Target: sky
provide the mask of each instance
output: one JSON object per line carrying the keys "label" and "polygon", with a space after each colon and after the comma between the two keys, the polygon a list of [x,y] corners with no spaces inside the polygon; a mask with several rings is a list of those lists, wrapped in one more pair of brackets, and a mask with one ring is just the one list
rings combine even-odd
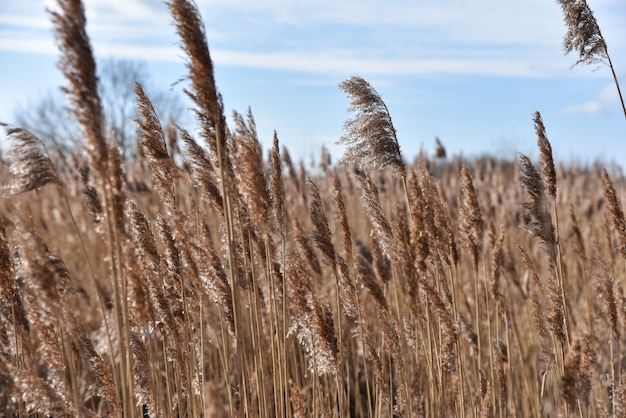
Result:
{"label": "sky", "polygon": [[[538,155],[533,120],[535,110],[541,113],[556,162],[589,164],[598,161],[606,165],[626,166],[626,122],[609,67],[571,66],[578,57],[564,54],[561,42],[566,32],[559,4],[553,0],[298,0],[196,0],[204,21],[208,43],[214,63],[216,82],[229,116],[235,110],[245,114],[249,106],[255,118],[260,141],[266,149],[271,146],[274,130],[293,158],[318,161],[323,146],[330,151],[335,163],[342,155],[343,148],[334,144],[342,136],[349,102],[337,85],[354,74],[364,78],[377,90],[389,109],[405,160],[412,161],[420,151],[432,155],[438,136],[449,154],[471,158],[483,154],[514,159],[521,152],[535,159]],[[96,58],[122,58],[144,62],[153,82],[177,96],[188,83],[180,80],[186,76],[184,56],[165,3],[160,0],[83,0],[87,17],[87,29]],[[12,124],[17,110],[66,84],[56,65],[58,56],[48,12],[57,8],[55,0],[0,0],[0,121]],[[626,93],[626,2],[622,0],[588,0],[605,38],[616,73]]]}

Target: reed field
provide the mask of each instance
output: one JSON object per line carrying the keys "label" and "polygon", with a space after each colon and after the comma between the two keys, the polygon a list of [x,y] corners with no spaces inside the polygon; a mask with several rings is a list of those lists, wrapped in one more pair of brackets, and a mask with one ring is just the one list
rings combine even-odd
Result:
{"label": "reed field", "polygon": [[48,147],[25,129],[3,125],[11,146],[0,161],[4,197],[0,201],[0,416],[225,417],[626,417],[626,219],[622,209],[626,188],[623,172],[617,167],[563,165],[552,158],[548,124],[538,112],[528,118],[535,128],[540,160],[446,157],[441,143],[438,157],[419,156],[412,164],[403,158],[387,107],[372,85],[355,75],[339,84],[350,110],[341,142],[347,150],[342,157],[321,152],[316,168],[292,160],[276,133],[269,154],[262,151],[252,113],[234,113],[230,126],[213,75],[213,66],[200,14],[190,0],[172,0],[168,4],[189,72],[187,89],[198,128],[191,133],[171,122],[160,121],[141,85],[136,85],[138,158],[123,161],[113,133],[107,129],[98,90],[96,67],[80,0],[58,0],[59,11],[51,13],[71,112],[81,127],[82,145],[71,153]]}

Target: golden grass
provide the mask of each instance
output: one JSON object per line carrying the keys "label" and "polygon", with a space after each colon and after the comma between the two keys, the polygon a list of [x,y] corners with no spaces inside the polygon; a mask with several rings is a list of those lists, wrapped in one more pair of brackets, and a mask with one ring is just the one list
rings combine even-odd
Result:
{"label": "golden grass", "polygon": [[[169,3],[188,62],[202,145],[189,133],[171,124],[164,130],[140,84],[136,88],[139,115],[137,123],[142,152],[136,161],[122,161],[111,134],[103,131],[93,60],[79,0],[62,0],[62,14],[53,15],[74,112],[84,131],[86,154],[48,150],[27,131],[3,126],[14,145],[0,165],[8,196],[0,204],[0,415],[9,416],[324,417],[557,416],[606,417],[626,414],[623,340],[626,323],[626,223],[620,202],[626,187],[621,171],[555,166],[541,114],[533,116],[541,156],[540,167],[522,154],[518,163],[492,159],[403,162],[387,106],[366,81],[356,77],[342,83],[356,116],[346,124],[347,164],[333,167],[326,161],[322,171],[296,169],[276,134],[268,161],[264,160],[252,114],[234,116],[234,130],[227,127],[199,14],[191,2],[176,0]],[[173,146],[178,135],[184,150]]]}

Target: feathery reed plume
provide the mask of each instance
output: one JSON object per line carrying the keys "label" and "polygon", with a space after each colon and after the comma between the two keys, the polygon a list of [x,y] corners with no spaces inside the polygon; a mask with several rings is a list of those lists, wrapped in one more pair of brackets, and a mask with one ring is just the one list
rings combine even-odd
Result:
{"label": "feathery reed plume", "polygon": [[[585,392],[587,397],[586,403],[588,403],[588,397],[587,386],[589,382],[589,376],[581,376],[585,372],[581,369],[582,353],[581,355],[582,345],[580,339],[567,354],[564,365],[564,374],[562,378],[562,385],[563,397],[573,411],[577,408],[577,400],[582,400]],[[583,391],[581,385],[585,386]]]}
{"label": "feathery reed plume", "polygon": [[617,230],[619,239],[619,250],[622,256],[626,258],[626,222],[620,201],[617,196],[615,189],[607,171],[603,169],[602,174],[604,195],[607,200],[609,209],[615,229]]}
{"label": "feathery reed plume", "polygon": [[352,241],[352,233],[348,222],[348,218],[340,181],[336,174],[333,177],[333,192],[332,199],[337,210],[337,214],[340,228],[342,234],[342,238],[345,255],[347,262],[351,265],[353,260]]}
{"label": "feathery reed plume", "polygon": [[101,101],[98,91],[98,79],[96,73],[96,65],[89,38],[86,31],[86,20],[82,0],[56,0],[62,12],[52,12],[52,21],[56,38],[61,54],[58,64],[59,68],[69,82],[69,86],[64,89],[72,105],[71,111],[81,127],[85,141],[85,145],[91,165],[99,176],[106,178],[106,166],[109,150],[104,133],[105,118]]}
{"label": "feathery reed plume", "polygon": [[552,148],[550,143],[547,138],[543,121],[539,112],[535,112],[534,117],[535,130],[538,140],[538,145],[541,155],[541,164],[543,177],[548,195],[554,200],[556,197],[556,175],[552,153]]}
{"label": "feathery reed plume", "polygon": [[406,177],[406,168],[401,154],[400,147],[388,108],[376,90],[365,80],[356,75],[342,82],[339,86],[347,95],[351,101],[348,111],[355,114],[353,119],[349,119],[345,122],[344,129],[346,133],[336,144],[349,146],[340,163],[352,163],[364,169],[372,168],[381,169],[388,167],[392,167],[395,173],[404,178]]}
{"label": "feathery reed plume", "polygon": [[121,416],[121,409],[119,397],[117,393],[117,389],[110,371],[107,367],[102,358],[95,350],[91,341],[87,336],[84,331],[80,330],[77,337],[82,346],[83,356],[88,363],[92,372],[96,378],[95,393],[107,400],[111,416]]}
{"label": "feathery reed plume", "polygon": [[461,198],[459,204],[459,227],[463,241],[471,256],[475,274],[478,270],[479,256],[481,251],[484,231],[484,224],[482,216],[482,212],[479,205],[477,196],[469,169],[464,165],[461,171],[461,186],[462,184]]}
{"label": "feathery reed plume", "polygon": [[491,387],[489,380],[485,377],[483,375],[482,371],[479,370],[480,388],[481,400],[481,416],[484,418],[492,418],[493,416],[492,404]]}
{"label": "feathery reed plume", "polygon": [[520,204],[524,213],[524,223],[519,226],[531,235],[540,239],[540,245],[544,249],[549,262],[552,266],[556,266],[556,244],[554,227],[551,219],[546,207],[545,186],[539,174],[527,156],[521,154],[519,158],[520,170],[520,179],[530,198],[530,202]]}
{"label": "feathery reed plume", "polygon": [[233,113],[233,118],[235,122],[235,130],[232,141],[234,152],[233,158],[237,168],[234,174],[236,180],[235,184],[243,202],[251,216],[255,226],[262,231],[267,223],[268,216],[269,194],[266,185],[265,171],[263,163],[262,149],[258,139],[255,122],[251,110],[250,108],[245,121],[242,115],[235,111]]}
{"label": "feathery reed plume", "polygon": [[[9,243],[6,229],[4,225],[5,219],[0,214],[0,317],[6,318],[5,326],[7,330],[12,330],[15,334],[17,331],[16,326],[26,333],[29,333],[29,326],[24,309],[18,287],[18,283],[15,279],[15,264],[9,247]],[[14,346],[10,349],[14,351],[19,348]]]}
{"label": "feathery reed plume", "polygon": [[229,333],[233,336],[235,335],[235,316],[232,298],[231,287],[221,261],[215,249],[211,236],[211,232],[206,222],[201,222],[200,235],[197,245],[192,246],[193,255],[197,264],[198,271],[203,288],[212,301],[218,305],[223,313]]}
{"label": "feathery reed plume", "polygon": [[579,56],[578,60],[571,66],[573,67],[579,64],[594,65],[602,63],[610,67],[616,86],[623,110],[626,118],[626,108],[614,68],[608,52],[607,45],[592,11],[588,5],[586,0],[557,0],[562,8],[565,23],[567,28],[567,32],[563,41],[563,46],[566,54],[576,52]]}
{"label": "feathery reed plume", "polygon": [[293,224],[293,238],[295,241],[298,252],[303,260],[307,263],[307,266],[314,275],[322,275],[322,270],[319,261],[310,243],[309,237],[305,233],[297,219],[294,219]]}
{"label": "feathery reed plume", "polygon": [[110,200],[111,213],[117,232],[121,237],[126,235],[124,219],[124,211],[126,199],[125,191],[126,177],[124,170],[123,158],[120,146],[116,140],[113,139],[117,136],[113,128],[108,134],[108,156],[106,178],[107,187],[105,190],[105,196]]}
{"label": "feathery reed plume", "polygon": [[[135,391],[135,398],[137,406],[144,405],[147,409],[148,414],[152,416],[158,416],[155,403],[156,397],[154,391],[154,384],[151,373],[151,367],[146,346],[139,335],[135,330],[131,330],[129,337],[129,342],[131,354],[133,376],[133,380]],[[93,358],[89,361],[98,360]]]}
{"label": "feathery reed plume", "polygon": [[447,265],[458,263],[458,252],[454,235],[452,229],[449,216],[439,188],[434,179],[423,167],[420,171],[420,176],[419,181],[421,190],[421,194],[425,202],[423,206],[425,228],[430,236],[430,241],[429,246],[435,250],[432,255],[438,257],[437,262],[441,262]]}
{"label": "feathery reed plume", "polygon": [[491,253],[490,265],[491,269],[490,286],[493,299],[497,304],[498,311],[504,314],[504,296],[501,291],[499,281],[500,280],[504,254],[503,250],[504,232],[504,227],[501,225],[499,234],[494,243]]}
{"label": "feathery reed plume", "polygon": [[611,268],[598,245],[597,252],[597,257],[594,263],[595,270],[595,275],[597,276],[598,286],[602,296],[602,300],[606,303],[606,314],[611,327],[612,339],[619,340],[620,334],[620,329],[618,315],[618,308],[615,287],[616,287]]}
{"label": "feathery reed plume", "polygon": [[415,249],[414,244],[411,240],[411,231],[406,211],[398,206],[395,212],[394,230],[396,231],[396,242],[395,248],[398,255],[402,281],[402,286],[410,295],[417,282],[417,272],[414,266],[414,259]]}
{"label": "feathery reed plume", "polygon": [[315,231],[311,232],[311,237],[323,255],[323,261],[332,268],[333,272],[336,272],[336,252],[332,242],[332,234],[330,230],[328,219],[325,211],[323,202],[320,195],[318,187],[312,180],[308,182],[312,199],[311,206],[309,212],[311,221],[315,227]]}
{"label": "feathery reed plume", "polygon": [[[409,178],[408,185],[409,204],[411,208],[412,219],[411,228],[411,238],[414,243],[415,249],[415,265],[418,271],[422,272],[426,270],[426,260],[429,254],[429,242],[426,229],[426,222],[423,208],[424,202],[422,191],[419,184],[417,173],[412,170],[412,174]],[[414,298],[417,294],[417,282],[412,288],[415,293],[411,294]]]}
{"label": "feathery reed plume", "polygon": [[284,197],[285,193],[282,174],[282,170],[278,137],[276,131],[274,131],[273,144],[270,156],[270,166],[269,183],[271,202],[276,222],[282,234],[284,234],[286,223],[285,217],[286,217]]}
{"label": "feathery reed plume", "polygon": [[369,219],[373,226],[372,233],[376,240],[380,245],[382,252],[386,256],[392,261],[396,261],[396,255],[394,249],[394,241],[393,232],[391,227],[383,212],[379,197],[378,190],[370,176],[366,173],[358,171],[357,178],[363,192],[362,199],[362,204]]}
{"label": "feathery reed plume", "polygon": [[185,92],[198,107],[195,111],[202,131],[202,135],[209,146],[214,157],[221,161],[226,150],[226,125],[222,100],[215,83],[212,61],[207,43],[205,31],[197,5],[193,2],[188,0],[172,0],[167,3],[172,15],[177,32],[182,41],[182,47],[187,57],[187,65],[193,90]]}
{"label": "feathery reed plume", "polygon": [[167,151],[166,144],[166,139],[156,112],[151,102],[146,95],[141,85],[137,82],[134,87],[137,98],[138,117],[134,120],[137,124],[137,130],[146,157],[151,169],[154,186],[168,211],[171,213],[175,210],[175,200],[174,185],[172,179],[173,175],[177,173],[178,167],[175,165]]}
{"label": "feathery reed plume", "polygon": [[[383,254],[381,247],[378,241],[374,236],[370,235],[369,240],[369,246],[371,254],[372,261],[371,262],[376,275],[381,282],[386,284],[390,282],[392,278],[392,267],[391,262],[387,256]],[[395,245],[394,250],[395,252]]]}
{"label": "feathery reed plume", "polygon": [[85,165],[79,168],[80,178],[83,188],[84,205],[90,215],[93,222],[97,225],[102,220],[103,208],[96,189],[91,185],[89,173],[90,172],[89,165]]}
{"label": "feathery reed plume", "polygon": [[24,129],[10,127],[4,124],[0,124],[5,130],[7,137],[12,141],[16,142],[16,146],[7,153],[7,157],[10,163],[9,170],[11,177],[8,185],[6,186],[10,195],[15,195],[39,189],[49,183],[57,183],[58,181],[55,169],[49,157],[45,155],[44,146],[42,142],[31,133]]}
{"label": "feathery reed plume", "polygon": [[185,144],[185,162],[191,171],[191,175],[197,188],[202,192],[202,198],[211,204],[218,213],[223,216],[224,212],[224,204],[221,192],[218,184],[216,178],[220,178],[217,175],[210,157],[206,152],[193,138],[186,130],[180,128],[181,138]]}
{"label": "feathery reed plume", "polygon": [[435,137],[436,144],[436,148],[434,154],[434,158],[445,159],[446,157],[446,150],[441,141],[439,137]]}
{"label": "feathery reed plume", "polygon": [[[77,415],[76,409],[53,388],[44,380],[33,374],[31,370],[22,368],[15,366],[8,362],[4,356],[0,356],[0,385],[7,385],[12,402],[23,402],[26,410],[25,412],[29,414],[40,414],[47,416],[68,417]],[[16,405],[14,411],[20,410]]]}
{"label": "feathery reed plume", "polygon": [[128,200],[126,206],[126,215],[128,219],[133,243],[137,250],[138,260],[143,275],[148,278],[147,285],[151,306],[156,316],[155,320],[158,327],[162,329],[168,343],[168,356],[180,362],[182,358],[179,345],[180,337],[170,306],[163,293],[163,281],[161,269],[161,258],[157,248],[152,231],[145,216],[132,201]]}
{"label": "feathery reed plume", "polygon": [[162,270],[165,272],[164,281],[164,290],[166,293],[166,297],[170,302],[172,311],[176,315],[184,315],[185,311],[184,302],[184,286],[181,275],[183,267],[180,253],[176,245],[176,241],[172,231],[166,219],[160,214],[158,214],[156,223],[157,233],[163,244]]}
{"label": "feathery reed plume", "polygon": [[389,308],[383,291],[376,281],[374,273],[369,263],[359,254],[357,256],[355,261],[356,265],[356,273],[363,284],[368,290],[374,299],[380,311],[388,312]]}
{"label": "feathery reed plume", "polygon": [[300,256],[292,253],[287,260],[286,278],[293,298],[296,310],[292,319],[292,324],[287,335],[297,331],[297,340],[304,346],[308,361],[308,367],[310,371],[318,376],[328,374],[335,375],[338,370],[338,364],[340,352],[335,332],[333,316],[332,312],[327,306],[323,306],[313,292],[313,288]]}
{"label": "feathery reed plume", "polygon": [[400,349],[398,328],[397,323],[390,310],[383,291],[377,281],[370,265],[360,254],[356,258],[356,274],[373,297],[377,308],[376,310],[381,323],[383,332],[386,337],[385,342],[388,346],[390,355],[393,357],[397,367],[401,369],[403,362]]}
{"label": "feathery reed plume", "polygon": [[294,418],[305,418],[309,415],[307,415],[305,400],[301,391],[295,384],[292,379],[289,379],[289,383],[294,412]]}
{"label": "feathery reed plume", "polygon": [[[606,240],[607,252],[611,266],[614,264],[615,258],[613,249],[611,227],[610,228],[611,221],[608,214],[607,215],[606,210],[603,215],[602,231]],[[626,229],[626,220],[623,225]]]}

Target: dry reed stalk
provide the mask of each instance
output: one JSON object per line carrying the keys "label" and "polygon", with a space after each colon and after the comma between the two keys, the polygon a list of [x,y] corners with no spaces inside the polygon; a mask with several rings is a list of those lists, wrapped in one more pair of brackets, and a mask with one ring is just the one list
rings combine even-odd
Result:
{"label": "dry reed stalk", "polygon": [[572,232],[574,236],[573,244],[574,246],[574,251],[580,259],[584,262],[587,258],[584,241],[579,225],[575,212],[573,203],[570,206],[570,217]]}
{"label": "dry reed stalk", "polygon": [[500,225],[500,231],[491,251],[490,266],[491,273],[490,278],[490,288],[493,300],[496,302],[496,306],[497,312],[504,316],[506,308],[505,305],[504,296],[501,291],[500,286],[500,279],[502,275],[502,269],[504,254],[503,246],[504,240],[504,226]]}
{"label": "dry reed stalk", "polygon": [[380,201],[378,190],[371,178],[367,173],[361,172],[357,172],[357,179],[361,188],[363,193],[361,197],[363,207],[372,225],[372,235],[375,240],[380,246],[382,253],[392,261],[396,261],[394,246],[394,242],[393,231],[383,211]]}
{"label": "dry reed stalk", "polygon": [[221,310],[230,334],[235,337],[234,309],[232,302],[231,287],[221,260],[215,250],[213,242],[211,238],[211,232],[206,222],[201,222],[199,238],[198,244],[192,247],[193,258],[197,264],[199,278],[206,293],[211,299]]}
{"label": "dry reed stalk", "polygon": [[313,181],[308,182],[312,201],[309,211],[310,219],[315,229],[310,235],[313,241],[321,252],[324,263],[330,266],[333,272],[337,272],[336,259],[336,251],[332,242],[332,235],[323,202],[318,187]]}
{"label": "dry reed stalk", "polygon": [[287,260],[288,265],[286,278],[295,304],[296,311],[292,317],[292,323],[288,335],[296,331],[298,340],[305,349],[308,361],[308,368],[310,372],[319,377],[327,374],[334,375],[338,372],[339,348],[336,336],[332,311],[327,307],[322,305],[313,291],[312,283],[307,278],[307,274],[300,257],[296,254],[291,254]]}
{"label": "dry reed stalk", "polygon": [[332,199],[336,207],[339,226],[342,236],[343,248],[348,265],[352,265],[353,261],[352,238],[352,233],[350,228],[343,194],[341,184],[336,173],[333,177],[333,192]]}
{"label": "dry reed stalk", "polygon": [[563,46],[566,54],[574,52],[578,54],[578,60],[571,66],[573,67],[579,64],[591,65],[604,64],[609,66],[611,70],[618,93],[625,118],[626,118],[626,109],[619,84],[617,78],[608,50],[607,45],[592,11],[588,5],[586,0],[558,0],[563,12],[564,20],[567,28],[567,32],[563,41]]}
{"label": "dry reed stalk", "polygon": [[417,272],[414,266],[414,255],[416,251],[414,244],[411,239],[411,230],[406,212],[398,206],[395,212],[394,230],[396,231],[395,238],[396,238],[395,247],[400,266],[399,270],[402,283],[402,288],[407,296],[416,290],[411,290],[417,285],[418,279]]}
{"label": "dry reed stalk", "polygon": [[369,241],[369,247],[372,260],[371,262],[376,276],[384,286],[390,284],[393,278],[392,264],[388,257],[382,252],[382,249],[375,237],[370,234]]}
{"label": "dry reed stalk", "polygon": [[[121,416],[121,409],[120,400],[117,391],[117,387],[112,375],[101,356],[96,352],[91,341],[84,331],[79,331],[77,338],[81,343],[84,359],[88,362],[91,371],[96,378],[95,394],[102,397],[107,400],[107,404],[110,409],[111,416]],[[149,405],[153,405],[154,396],[152,393],[152,399],[141,399]],[[139,376],[135,371],[134,377]]]}
{"label": "dry reed stalk", "polygon": [[204,149],[200,147],[187,131],[179,128],[181,133],[181,138],[185,144],[185,165],[190,172],[196,188],[202,192],[202,196],[205,201],[210,203],[221,216],[224,216],[224,203],[219,184],[218,177],[210,157]]}
{"label": "dry reed stalk", "polygon": [[[48,370],[47,378],[62,397],[79,410],[81,414],[86,412],[80,401],[78,390],[80,382],[76,382],[76,354],[80,353],[88,362],[90,370],[96,378],[95,392],[106,400],[112,414],[121,415],[120,402],[112,374],[100,356],[96,354],[91,342],[85,333],[85,327],[82,323],[81,309],[70,274],[64,262],[50,253],[41,236],[36,232],[25,212],[17,221],[21,254],[29,254],[28,258],[20,257],[20,274],[29,279],[30,291],[26,296],[28,318],[38,334],[40,352]],[[64,341],[68,341],[71,351],[65,346]],[[55,316],[59,322],[54,323]],[[64,324],[61,329],[60,320]]]}
{"label": "dry reed stalk", "polygon": [[534,119],[535,130],[538,140],[538,146],[541,156],[540,161],[542,169],[542,175],[546,190],[552,201],[552,209],[556,256],[556,277],[563,300],[561,301],[563,308],[564,323],[568,346],[570,345],[570,321],[565,297],[566,293],[563,269],[562,255],[558,214],[557,195],[556,197],[557,185],[556,173],[553,160],[551,144],[547,138],[544,124],[539,112],[535,112]]}
{"label": "dry reed stalk", "polygon": [[458,255],[455,238],[451,228],[450,222],[444,202],[441,196],[440,190],[434,179],[426,170],[422,168],[419,175],[419,187],[421,190],[421,196],[424,201],[422,208],[422,213],[425,230],[429,236],[429,255],[436,265],[444,265],[450,266],[458,264]]}
{"label": "dry reed stalk", "polygon": [[293,380],[290,379],[289,383],[291,391],[291,397],[293,404],[294,413],[293,418],[307,418],[307,410],[305,400],[301,390],[297,387]]}
{"label": "dry reed stalk", "polygon": [[[411,208],[412,219],[411,228],[411,238],[414,243],[415,249],[415,259],[416,269],[421,272],[426,271],[426,266],[425,262],[429,255],[429,242],[427,234],[425,213],[424,208],[425,203],[419,183],[417,173],[413,170],[408,182],[408,188],[409,204]],[[414,291],[416,295],[417,287]]]}
{"label": "dry reed stalk", "polygon": [[167,341],[167,353],[168,361],[175,361],[182,367],[186,360],[183,354],[187,347],[180,347],[181,337],[169,304],[163,293],[163,280],[161,268],[161,257],[157,249],[153,234],[145,216],[130,199],[125,207],[133,245],[137,248],[138,264],[145,279],[149,278],[146,282],[150,304],[155,316],[154,318],[156,327],[160,330]]}
{"label": "dry reed stalk", "polygon": [[567,355],[564,366],[565,372],[562,378],[562,387],[563,395],[570,408],[573,412],[577,407],[578,396],[578,382],[581,380],[579,375],[581,366],[581,342],[577,341]]}
{"label": "dry reed stalk", "polygon": [[186,56],[192,90],[185,92],[198,107],[195,111],[202,132],[202,136],[209,146],[213,156],[218,160],[221,169],[225,158],[227,134],[222,100],[215,83],[213,65],[202,20],[196,4],[188,0],[172,0],[167,3],[173,18],[176,30],[182,42],[181,46]]}
{"label": "dry reed stalk", "polygon": [[196,105],[195,113],[201,130],[201,135],[207,144],[217,165],[219,176],[223,210],[230,281],[234,330],[234,335],[237,340],[236,351],[237,363],[243,366],[237,370],[236,380],[242,401],[242,408],[246,408],[249,396],[246,376],[242,372],[249,367],[243,345],[244,323],[242,302],[239,286],[245,280],[241,270],[241,251],[237,251],[237,244],[235,234],[235,210],[231,201],[235,196],[231,189],[232,174],[233,170],[228,151],[227,129],[221,96],[217,90],[214,77],[213,66],[201,17],[196,4],[188,0],[173,0],[167,3],[171,13],[187,59],[187,66],[192,87],[187,93],[190,98]]}
{"label": "dry reed stalk", "polygon": [[178,168],[170,157],[166,147],[166,138],[155,110],[151,102],[145,93],[141,85],[138,82],[135,86],[135,92],[137,99],[138,116],[136,120],[138,135],[146,158],[151,169],[154,187],[166,209],[167,213],[173,215],[176,210],[176,200],[173,179],[174,175],[178,173]]}
{"label": "dry reed stalk", "polygon": [[534,319],[538,334],[543,341],[549,338],[546,326],[546,322],[544,314],[544,304],[543,297],[545,294],[543,285],[539,277],[535,263],[533,261],[524,249],[519,244],[517,248],[520,253],[522,260],[528,269],[529,270],[532,284],[537,288],[532,290],[531,291],[531,296]]}
{"label": "dry reed stalk", "polygon": [[0,320],[3,325],[0,334],[0,341],[6,353],[14,359],[20,358],[24,359],[29,356],[25,351],[25,343],[30,330],[29,325],[19,291],[18,283],[15,276],[16,270],[16,265],[10,250],[7,232],[5,226],[6,219],[0,214]]}
{"label": "dry reed stalk", "polygon": [[545,186],[540,176],[527,156],[521,154],[519,158],[520,170],[520,179],[530,198],[530,202],[521,203],[524,219],[524,223],[519,226],[532,236],[539,238],[541,247],[544,251],[551,266],[556,267],[556,244],[554,227],[551,219],[546,207]]}
{"label": "dry reed stalk", "polygon": [[[13,402],[21,402],[24,406],[25,410],[21,410],[28,414],[40,414],[48,416],[68,417],[77,415],[77,410],[44,380],[34,374],[28,369],[23,369],[7,362],[4,356],[0,356],[0,377],[1,385],[7,389],[7,393]],[[18,410],[17,404],[13,409]]]}
{"label": "dry reed stalk", "polygon": [[540,151],[542,172],[543,178],[547,193],[552,199],[556,199],[556,193],[557,189],[556,182],[556,175],[552,153],[552,148],[550,143],[547,138],[544,124],[539,112],[535,112],[534,117],[535,130],[538,140],[538,147]]}
{"label": "dry reed stalk", "polygon": [[284,197],[285,195],[285,190],[283,181],[281,160],[278,137],[276,131],[274,131],[273,144],[270,156],[270,162],[269,185],[271,206],[273,210],[274,216],[284,244],[286,229],[286,214]]}
{"label": "dry reed stalk", "polygon": [[99,224],[102,219],[103,213],[103,207],[97,191],[90,183],[89,166],[86,165],[79,168],[80,177],[83,188],[84,205],[91,217],[94,224]]}
{"label": "dry reed stalk", "polygon": [[464,165],[461,171],[461,182],[462,186],[459,207],[459,229],[461,233],[461,238],[465,246],[471,255],[474,268],[474,273],[477,274],[480,254],[481,253],[484,230],[484,224],[481,210],[478,201],[478,199],[469,169]]}
{"label": "dry reed stalk", "polygon": [[293,224],[293,228],[294,230],[292,234],[298,252],[300,256],[306,263],[310,273],[314,276],[321,276],[322,272],[322,269],[318,259],[310,242],[311,240],[309,236],[305,232],[297,219],[294,219]]}
{"label": "dry reed stalk", "polygon": [[86,28],[86,20],[83,5],[80,0],[58,0],[60,12],[52,12],[52,22],[61,54],[58,65],[70,85],[64,89],[72,106],[71,110],[82,131],[90,165],[98,177],[104,194],[107,225],[108,248],[112,267],[111,286],[114,290],[115,315],[121,359],[120,370],[124,416],[134,417],[132,382],[132,372],[130,364],[129,323],[126,285],[121,264],[122,255],[121,244],[124,233],[123,203],[125,199],[122,189],[122,178],[121,157],[119,151],[104,134],[105,118],[101,101],[98,91],[98,79],[96,73],[96,65]]}
{"label": "dry reed stalk", "polygon": [[354,164],[365,170],[369,168],[382,169],[388,167],[392,167],[395,173],[401,177],[406,179],[406,169],[401,153],[399,144],[388,108],[376,90],[366,81],[359,77],[354,76],[342,82],[339,86],[349,98],[351,102],[348,111],[354,113],[354,118],[346,121],[344,127],[346,134],[336,143],[340,145],[347,145],[348,149],[339,164]]}
{"label": "dry reed stalk", "polygon": [[156,220],[157,234],[163,245],[161,264],[161,268],[164,274],[163,279],[164,291],[166,298],[170,304],[170,308],[178,321],[182,317],[189,321],[189,315],[184,315],[188,311],[185,295],[187,288],[183,280],[183,270],[182,257],[177,247],[173,232],[169,225],[167,220],[159,213]]}
{"label": "dry reed stalk", "polygon": [[622,208],[622,206],[617,196],[613,183],[610,178],[609,175],[605,169],[603,169],[602,174],[604,195],[608,203],[608,207],[614,227],[617,231],[619,240],[619,244],[618,248],[623,257],[626,258],[626,222]]}
{"label": "dry reed stalk", "polygon": [[69,83],[64,89],[72,106],[71,110],[74,117],[80,126],[85,140],[85,145],[91,166],[100,178],[106,179],[109,148],[104,133],[105,118],[103,108],[98,90],[98,79],[96,73],[96,65],[89,38],[86,31],[86,21],[83,3],[79,0],[56,0],[61,11],[51,13],[56,40],[61,53],[58,63],[59,68]]}
{"label": "dry reed stalk", "polygon": [[233,111],[233,118],[235,122],[235,131],[232,138],[233,156],[233,161],[237,168],[234,174],[235,178],[235,185],[239,192],[242,206],[246,207],[250,215],[252,223],[258,231],[268,231],[268,208],[270,199],[266,179],[261,146],[258,140],[256,124],[249,108],[245,121],[239,113]]}
{"label": "dry reed stalk", "polygon": [[492,400],[491,393],[491,382],[481,374],[483,373],[479,371],[480,388],[481,404],[481,416],[484,418],[492,418],[493,416]]}

